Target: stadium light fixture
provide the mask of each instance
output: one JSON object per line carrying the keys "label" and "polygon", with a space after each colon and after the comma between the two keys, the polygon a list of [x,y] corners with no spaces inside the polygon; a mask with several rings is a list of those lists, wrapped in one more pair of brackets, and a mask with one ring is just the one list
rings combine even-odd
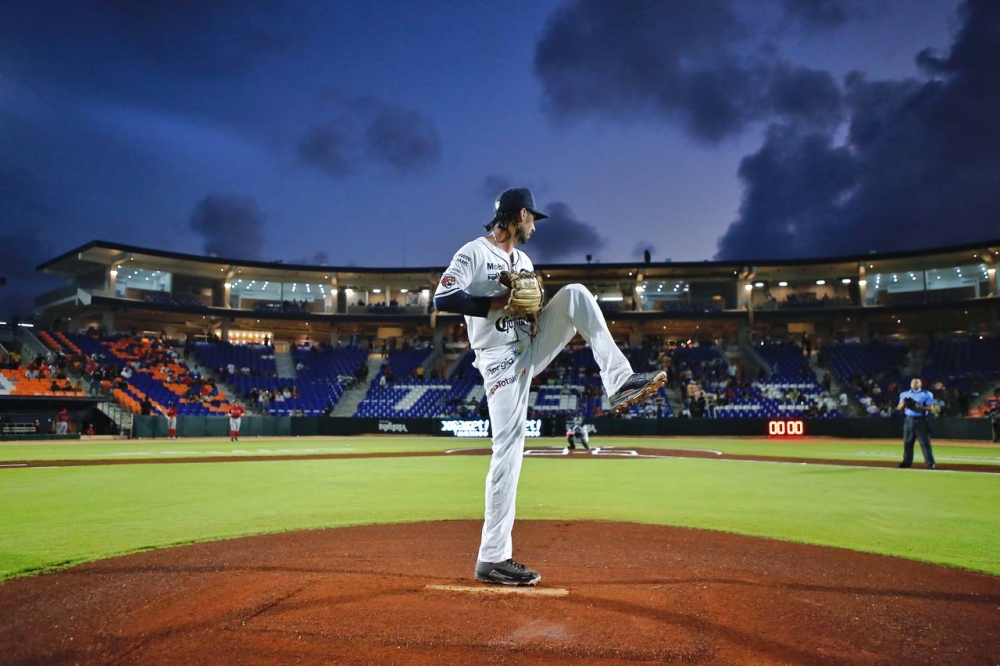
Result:
{"label": "stadium light fixture", "polygon": [[826,281],[821,279],[822,280],[816,280],[816,285],[821,286],[826,284]]}
{"label": "stadium light fixture", "polygon": [[754,286],[751,284],[746,284],[744,288],[748,292],[752,291],[752,290]]}
{"label": "stadium light fixture", "polygon": [[786,287],[788,286],[788,282],[784,281],[780,281],[778,284],[779,287]]}
{"label": "stadium light fixture", "polygon": [[760,288],[764,287],[764,283],[762,282],[755,282],[754,285],[754,287]]}
{"label": "stadium light fixture", "polygon": [[841,281],[842,284],[849,284],[851,283],[851,279],[849,278],[843,278]]}

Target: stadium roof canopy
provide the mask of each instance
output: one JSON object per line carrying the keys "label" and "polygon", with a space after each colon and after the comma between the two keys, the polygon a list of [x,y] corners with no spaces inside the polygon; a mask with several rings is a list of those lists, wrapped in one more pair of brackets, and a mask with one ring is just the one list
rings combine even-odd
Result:
{"label": "stadium roof canopy", "polygon": [[[951,263],[960,264],[977,262],[1000,263],[1000,239],[981,243],[909,251],[822,258],[685,262],[655,262],[647,265],[640,262],[584,264],[538,264],[539,269],[558,279],[562,273],[579,275],[581,269],[593,278],[620,276],[622,270],[641,269],[648,278],[668,278],[673,274],[694,272],[703,277],[730,277],[735,274],[754,274],[761,278],[787,276],[801,269],[813,276],[818,267],[828,268],[831,275],[854,274],[861,265],[882,272],[911,270]],[[247,268],[259,276],[288,280],[300,273],[310,275],[338,273],[343,280],[353,276],[371,278],[379,274],[392,275],[440,272],[446,267],[385,267],[323,266],[259,261],[188,254],[94,240],[38,265],[37,271],[70,277],[93,271],[96,266],[109,266],[117,262],[141,261],[144,266],[208,277]]]}

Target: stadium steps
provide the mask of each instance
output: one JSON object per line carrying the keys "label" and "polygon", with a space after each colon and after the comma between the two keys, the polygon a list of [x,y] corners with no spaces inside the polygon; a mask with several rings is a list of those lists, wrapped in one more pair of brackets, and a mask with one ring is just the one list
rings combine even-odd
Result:
{"label": "stadium steps", "polygon": [[26,364],[37,355],[41,355],[46,358],[51,351],[30,329],[23,327],[19,327],[16,334],[21,346],[22,363]]}
{"label": "stadium steps", "polygon": [[369,384],[359,384],[345,391],[335,406],[332,415],[335,417],[340,417],[349,418],[354,416],[357,411],[358,405],[365,399]]}
{"label": "stadium steps", "polygon": [[453,351],[450,356],[446,355],[444,357],[450,359],[450,365],[447,376],[450,378],[454,377],[456,371],[463,363],[466,356],[474,356],[475,352],[469,346],[456,354]]}
{"label": "stadium steps", "polygon": [[[847,391],[848,396],[848,402],[846,412],[843,416],[854,418],[865,418],[868,416],[863,407],[851,396],[851,392]],[[821,386],[823,378],[828,371],[824,370],[818,363],[819,353],[814,351],[809,358],[810,366],[815,374],[817,383]],[[846,390],[839,381],[836,373],[831,370],[829,374],[831,381],[830,395],[838,399],[841,393],[845,392]]]}
{"label": "stadium steps", "polygon": [[133,425],[133,414],[114,403],[110,402],[100,402],[97,406],[98,410],[107,415],[115,425],[119,434],[130,439]]}
{"label": "stadium steps", "polygon": [[275,362],[277,375],[279,378],[296,379],[297,377],[296,365],[291,352],[275,352]]}
{"label": "stadium steps", "polygon": [[[357,411],[358,406],[364,399],[374,379],[364,384],[359,384],[352,388],[344,392],[334,409],[333,416],[338,417],[353,417]],[[384,361],[380,353],[372,353],[367,357],[368,377],[376,377],[381,369],[381,365]]]}
{"label": "stadium steps", "polygon": [[[684,406],[683,395],[678,385],[673,387],[665,387],[665,391],[667,395],[673,413],[678,415],[683,412]],[[610,405],[610,401],[608,401],[608,405]]]}

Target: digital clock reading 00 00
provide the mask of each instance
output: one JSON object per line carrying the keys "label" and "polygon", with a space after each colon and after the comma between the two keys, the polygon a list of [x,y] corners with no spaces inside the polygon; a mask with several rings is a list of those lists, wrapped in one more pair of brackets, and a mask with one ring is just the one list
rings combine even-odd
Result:
{"label": "digital clock reading 00 00", "polygon": [[804,435],[804,420],[769,420],[767,424],[768,431],[768,435],[776,437],[791,436],[800,436]]}

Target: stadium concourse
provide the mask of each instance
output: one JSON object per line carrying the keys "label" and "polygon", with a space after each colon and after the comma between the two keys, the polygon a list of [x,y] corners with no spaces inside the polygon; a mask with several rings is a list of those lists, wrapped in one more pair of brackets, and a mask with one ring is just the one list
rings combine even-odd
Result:
{"label": "stadium concourse", "polygon": [[[200,256],[94,241],[41,264],[39,272],[64,278],[67,286],[39,296],[30,325],[4,326],[0,406],[7,422],[48,424],[68,400],[75,400],[70,433],[128,431],[129,415],[163,414],[173,402],[181,418],[222,418],[235,400],[259,417],[395,419],[477,418],[485,414],[484,381],[473,365],[461,317],[434,311],[430,297],[444,267],[327,267]],[[917,252],[788,261],[539,265],[548,295],[569,283],[585,284],[599,302],[613,334],[636,370],[666,369],[670,380],[660,392],[615,418],[633,420],[738,421],[748,419],[802,419],[816,422],[893,417],[898,393],[917,375],[935,395],[935,413],[942,417],[983,417],[1000,407],[1000,331],[995,264],[1000,255],[1000,240]],[[534,382],[528,414],[534,419],[612,419],[591,352],[577,337]]]}

